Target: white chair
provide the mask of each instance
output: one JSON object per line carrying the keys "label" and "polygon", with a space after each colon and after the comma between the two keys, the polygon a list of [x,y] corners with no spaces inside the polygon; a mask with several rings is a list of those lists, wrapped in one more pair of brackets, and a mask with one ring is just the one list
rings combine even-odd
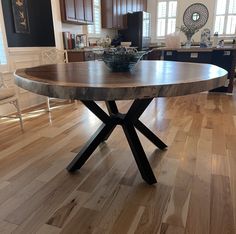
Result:
{"label": "white chair", "polygon": [[[9,104],[13,104],[16,108],[18,113],[15,118],[19,118],[21,129],[23,132],[23,123],[20,109],[19,105],[19,101],[15,91],[15,88],[8,88],[6,84],[5,85],[1,72],[0,74],[0,105]],[[12,116],[5,116],[3,117],[8,117],[12,118]]]}
{"label": "white chair", "polygon": [[[45,64],[49,64],[64,63],[68,63],[68,55],[66,50],[61,50],[54,48],[50,49],[44,50],[42,52],[42,63]],[[54,99],[56,98],[51,98],[47,97],[46,103],[48,111],[50,111],[50,99]]]}
{"label": "white chair", "polygon": [[66,50],[61,50],[54,48],[50,49],[49,49],[42,51],[42,60],[43,64],[49,64],[64,63],[68,63],[68,55]]}

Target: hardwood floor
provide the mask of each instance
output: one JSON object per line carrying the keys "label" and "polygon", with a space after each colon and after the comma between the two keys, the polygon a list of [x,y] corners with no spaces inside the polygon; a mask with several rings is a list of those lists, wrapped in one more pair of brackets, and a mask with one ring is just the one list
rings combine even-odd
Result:
{"label": "hardwood floor", "polygon": [[[106,142],[100,145],[88,162],[76,174],[70,174],[64,169],[99,125],[100,121],[80,103],[76,105],[70,104],[56,107],[49,113],[44,110],[45,106],[40,106],[23,113],[25,132],[21,133],[17,120],[0,119],[0,233],[46,234],[51,233],[81,234],[85,233],[102,234],[109,233],[172,234],[202,234],[209,233],[214,234],[235,233],[236,215],[236,96],[222,94],[202,93],[176,98],[160,98],[153,101],[140,119],[170,146],[164,151],[159,150],[141,135],[142,142],[158,182],[155,186],[148,185],[142,180],[121,128],[117,128]],[[120,109],[126,110],[131,102],[118,102]]]}

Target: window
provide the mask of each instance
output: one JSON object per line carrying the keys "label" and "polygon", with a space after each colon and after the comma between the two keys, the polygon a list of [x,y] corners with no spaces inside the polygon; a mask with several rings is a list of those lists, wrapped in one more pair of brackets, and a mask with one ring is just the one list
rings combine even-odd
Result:
{"label": "window", "polygon": [[150,18],[150,14],[145,12],[143,12],[143,37],[149,37],[150,33],[150,23],[151,19]]}
{"label": "window", "polygon": [[8,63],[7,62],[5,50],[3,42],[3,35],[1,29],[1,25],[0,27],[0,65],[4,65]]}
{"label": "window", "polygon": [[169,0],[159,0],[157,6],[157,37],[163,37],[168,34],[175,32],[176,28],[176,17],[177,5],[177,1]]}
{"label": "window", "polygon": [[236,0],[217,0],[216,9],[215,24],[214,28],[214,32],[218,32],[219,35],[231,35],[235,34],[236,26]]}
{"label": "window", "polygon": [[101,32],[101,5],[100,0],[93,0],[93,10],[94,24],[92,25],[88,25],[88,34],[99,35]]}

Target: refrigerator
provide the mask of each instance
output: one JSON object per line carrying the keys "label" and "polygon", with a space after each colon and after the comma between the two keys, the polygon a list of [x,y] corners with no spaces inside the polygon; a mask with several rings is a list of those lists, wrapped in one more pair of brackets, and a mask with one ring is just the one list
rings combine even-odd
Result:
{"label": "refrigerator", "polygon": [[127,29],[123,30],[118,31],[122,35],[123,41],[129,41],[133,44],[130,45],[133,47],[137,47],[138,50],[145,50],[149,48],[149,45],[151,41],[151,35],[150,37],[151,31],[151,24],[150,26],[151,20],[150,13],[144,12],[145,11],[141,11],[137,12],[129,13],[127,15]]}

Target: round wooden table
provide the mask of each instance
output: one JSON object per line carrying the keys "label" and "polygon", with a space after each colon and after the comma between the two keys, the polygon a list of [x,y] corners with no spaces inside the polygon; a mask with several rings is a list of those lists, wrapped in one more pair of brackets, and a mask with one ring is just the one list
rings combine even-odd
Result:
{"label": "round wooden table", "polygon": [[[117,125],[121,125],[123,129],[143,179],[150,184],[156,183],[156,179],[151,168],[135,129],[139,130],[145,136],[160,149],[164,149],[168,146],[163,142],[139,120],[140,117],[152,100],[156,97],[166,97],[184,95],[206,91],[224,85],[227,78],[227,71],[214,65],[175,62],[167,61],[140,61],[136,66],[132,72],[115,73],[111,72],[101,61],[92,61],[87,62],[47,65],[32,68],[20,69],[15,72],[15,81],[18,86],[22,88],[41,95],[64,99],[78,99],[99,118],[103,123],[68,166],[67,170],[72,172],[82,167],[100,143],[108,138]],[[119,112],[115,100],[134,100],[129,110],[124,114]],[[109,115],[98,106],[94,101],[105,101],[107,106]]]}

